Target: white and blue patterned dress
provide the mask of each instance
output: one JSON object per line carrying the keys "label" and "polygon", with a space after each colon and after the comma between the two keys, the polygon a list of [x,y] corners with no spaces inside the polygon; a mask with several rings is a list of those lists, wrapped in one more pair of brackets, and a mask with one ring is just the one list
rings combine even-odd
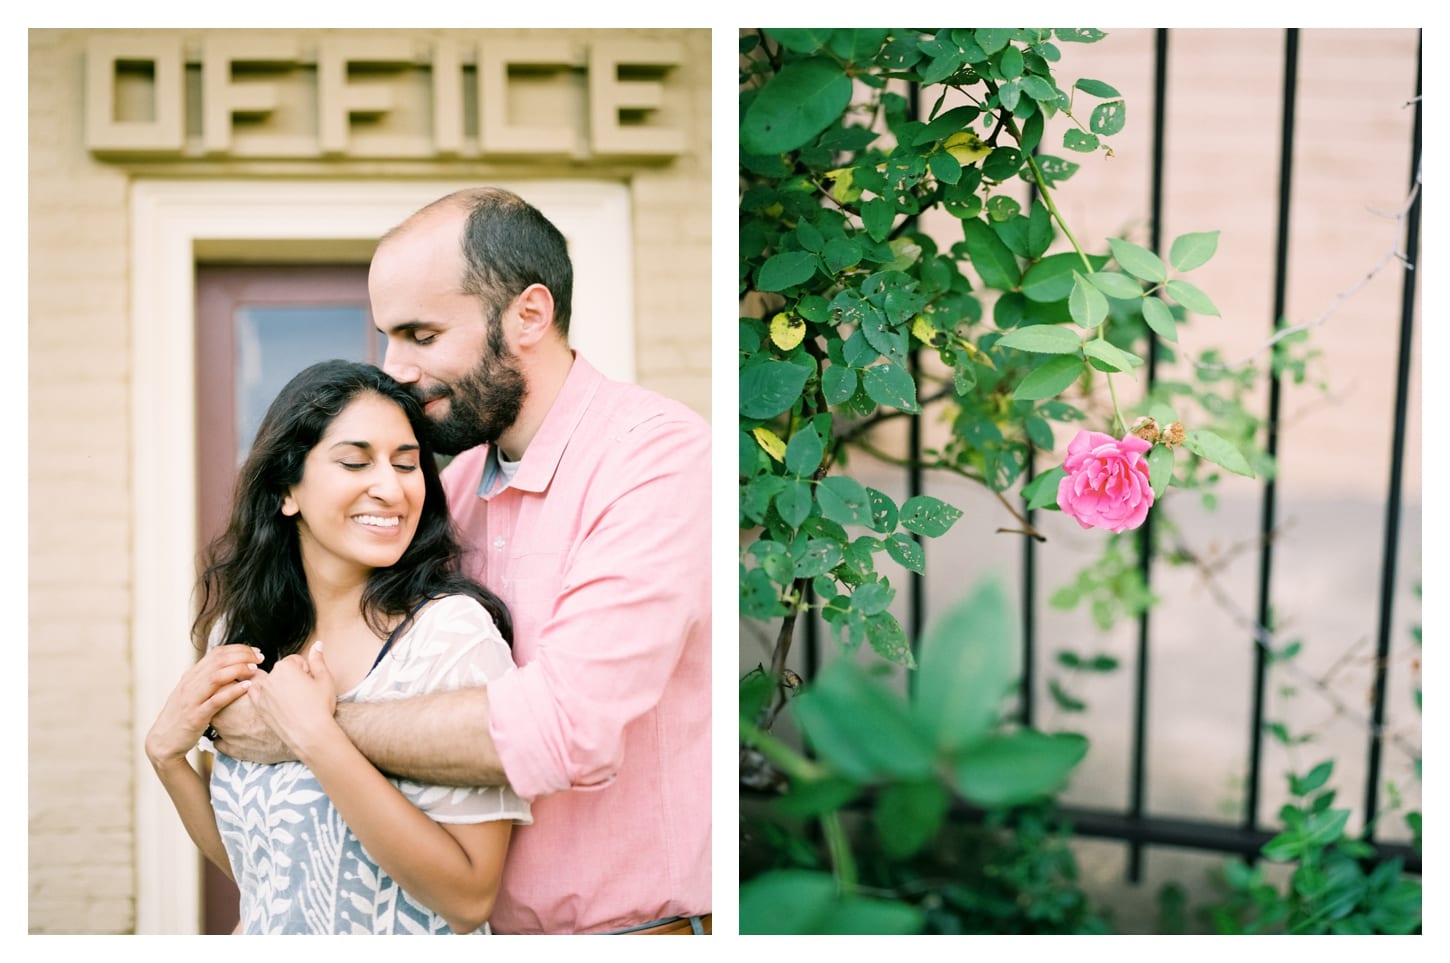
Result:
{"label": "white and blue patterned dress", "polygon": [[[439,934],[452,932],[442,917],[414,900],[377,865],[345,823],[308,767],[297,761],[270,765],[241,761],[218,752],[210,783],[213,808],[241,895],[241,932],[249,934]],[[338,701],[374,702],[484,684],[515,667],[509,650],[483,606],[467,596],[446,596],[425,607],[405,634],[400,635],[369,674]],[[507,819],[524,826],[532,821],[529,805],[507,787],[457,788],[392,779],[406,797],[437,822],[462,824]]]}

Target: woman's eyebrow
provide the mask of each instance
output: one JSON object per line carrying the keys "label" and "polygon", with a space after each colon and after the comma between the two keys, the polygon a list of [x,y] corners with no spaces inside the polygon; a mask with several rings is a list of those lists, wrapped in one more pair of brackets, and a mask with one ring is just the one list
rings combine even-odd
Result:
{"label": "woman's eyebrow", "polygon": [[[372,451],[373,445],[367,441],[342,440],[335,443],[330,447],[334,449],[338,447],[355,447],[367,451]],[[421,446],[417,443],[405,443],[397,447],[394,451],[401,452],[419,451]]]}

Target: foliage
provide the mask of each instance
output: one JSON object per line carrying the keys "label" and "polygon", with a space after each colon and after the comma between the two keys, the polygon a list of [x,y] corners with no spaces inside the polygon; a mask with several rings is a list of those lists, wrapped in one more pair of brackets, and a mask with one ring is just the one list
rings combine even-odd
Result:
{"label": "foliage", "polygon": [[[821,860],[815,848],[790,845],[803,834],[788,829],[771,835],[779,863],[741,887],[742,932],[786,933],[861,932],[866,919],[881,932],[958,931],[1061,932],[1087,926],[1086,900],[1071,885],[1076,873],[1071,855],[1042,810],[1013,815],[1015,807],[1038,805],[1051,798],[1086,752],[1087,741],[1075,733],[1046,733],[1002,723],[999,707],[1017,679],[1016,640],[1009,606],[999,587],[988,583],[954,606],[923,638],[917,686],[906,698],[891,691],[886,679],[848,659],[834,660],[789,707],[815,758],[800,756],[753,724],[769,691],[761,675],[747,676],[741,691],[741,739],[770,757],[791,780],[773,809],[787,820],[821,819],[837,880],[815,868]],[[955,800],[990,812],[985,830],[970,831],[971,847],[946,817]],[[856,854],[845,840],[842,816],[853,809],[868,812],[872,831]],[[946,871],[951,864],[954,883],[923,893],[918,884],[923,877]],[[978,886],[962,880],[963,867],[978,875]],[[863,854],[869,878],[858,878],[858,858]],[[1008,818],[1018,819],[1016,834],[1002,831]],[[863,896],[868,887],[886,896]]]}
{"label": "foliage", "polygon": [[[887,661],[911,668],[915,656],[890,606],[897,590],[879,556],[912,573],[925,571],[923,540],[943,536],[961,518],[961,510],[929,495],[901,503],[838,470],[873,425],[939,401],[948,408],[953,439],[927,462],[1005,493],[1022,479],[1034,451],[1052,451],[1060,428],[1090,419],[1096,389],[1107,385],[1117,435],[1128,430],[1110,375],[1137,380],[1144,353],[1174,339],[1187,314],[1217,315],[1217,307],[1185,275],[1213,257],[1218,232],[1187,233],[1173,240],[1166,258],[1127,238],[1107,238],[1096,253],[1081,247],[1055,206],[1052,192],[1079,164],[1047,152],[1044,136],[1049,118],[1070,119],[1061,147],[1070,154],[1101,151],[1125,123],[1124,103],[1110,84],[1085,77],[1063,88],[1052,72],[1062,44],[1092,42],[1103,36],[1095,30],[861,30],[775,30],[745,38],[740,101],[740,525],[753,535],[740,561],[740,612],[757,620],[786,619],[814,603],[844,650],[868,647]],[[1158,496],[1171,484],[1194,485],[1201,461],[1250,476],[1256,468],[1215,420],[1183,427],[1171,386],[1143,399],[1140,413],[1165,431],[1149,457]],[[962,239],[944,249],[918,225],[927,211],[942,211],[959,221]],[[1045,471],[1021,493],[1032,507],[1053,510],[1059,469]],[[915,82],[932,105],[921,120],[897,86]],[[913,359],[925,353],[937,362],[934,375],[919,372]]]}
{"label": "foliage", "polygon": [[1332,808],[1336,792],[1324,788],[1333,770],[1333,761],[1323,761],[1304,775],[1288,777],[1293,801],[1279,811],[1285,829],[1263,846],[1262,857],[1271,862],[1294,866],[1283,889],[1267,879],[1264,864],[1229,863],[1224,870],[1229,893],[1222,904],[1207,911],[1219,933],[1356,934],[1408,934],[1421,929],[1421,883],[1404,875],[1401,860],[1374,861],[1375,847],[1344,833],[1351,810]]}
{"label": "foliage", "polygon": [[[1157,518],[1169,489],[1194,489],[1208,502],[1222,474],[1271,475],[1274,463],[1257,445],[1264,424],[1245,404],[1261,372],[1203,352],[1182,380],[1159,379],[1125,406],[1118,386],[1138,384],[1147,359],[1174,360],[1181,325],[1219,315],[1213,300],[1188,277],[1217,251],[1217,231],[1182,233],[1161,253],[1127,235],[1085,246],[1060,214],[1054,192],[1125,127],[1127,106],[1113,85],[1094,78],[1058,79],[1065,46],[1102,39],[1093,29],[871,29],[772,29],[741,38],[739,194],[739,601],[742,617],[779,626],[771,660],[741,681],[741,786],[778,795],[741,829],[769,853],[741,885],[741,922],[746,932],[1075,932],[1102,928],[1077,890],[1065,829],[1052,820],[1050,801],[1088,747],[1080,736],[1014,727],[1003,719],[1002,702],[1016,689],[1012,624],[998,590],[982,588],[922,640],[911,640],[892,610],[899,578],[925,574],[926,540],[944,537],[962,520],[962,509],[930,495],[898,501],[852,474],[852,451],[893,460],[874,445],[874,428],[935,406],[951,432],[946,444],[907,456],[917,466],[963,476],[996,493],[1027,534],[1040,537],[1012,505],[1054,512],[1063,471],[1057,449],[1080,428],[1145,437]],[[1059,608],[1086,603],[1103,629],[1154,604],[1137,568],[1139,540],[1134,533],[1103,538],[1104,557],[1053,597]],[[818,613],[838,650],[814,678],[802,681],[786,668],[795,622],[804,613]],[[972,846],[983,872],[955,865],[951,883],[920,891],[939,872],[942,846]],[[1274,350],[1274,369],[1302,381],[1312,356],[1288,337]],[[1057,665],[1071,672],[1112,672],[1117,661],[1102,653],[1060,652]],[[946,815],[960,805],[987,811],[986,825],[963,829]],[[771,731],[778,716],[795,723],[810,757]],[[1083,707],[1063,684],[1052,680],[1059,707]],[[927,215],[956,226],[923,228]]]}

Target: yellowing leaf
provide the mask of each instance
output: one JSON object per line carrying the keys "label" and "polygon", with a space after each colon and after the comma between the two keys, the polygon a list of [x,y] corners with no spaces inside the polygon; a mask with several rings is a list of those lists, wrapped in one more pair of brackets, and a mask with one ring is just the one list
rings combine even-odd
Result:
{"label": "yellowing leaf", "polygon": [[780,463],[784,461],[786,446],[784,441],[768,428],[762,426],[753,429],[753,433],[758,443],[769,456]]}
{"label": "yellowing leaf", "polygon": [[832,181],[831,196],[838,204],[849,204],[859,199],[862,193],[860,189],[853,186],[853,171],[851,167],[846,167],[827,172],[826,177]]}
{"label": "yellowing leaf", "polygon": [[806,328],[804,320],[798,317],[793,317],[784,312],[775,314],[770,324],[770,333],[773,343],[782,350],[787,351],[791,350],[798,346],[803,340]]}
{"label": "yellowing leaf", "polygon": [[959,340],[958,344],[973,360],[990,368],[995,371],[995,365],[989,356],[974,344],[965,340]]}
{"label": "yellowing leaf", "polygon": [[992,148],[971,131],[960,131],[951,135],[945,140],[943,145],[946,150],[959,164],[966,165],[986,157],[991,153]]}
{"label": "yellowing leaf", "polygon": [[914,318],[911,330],[913,335],[922,342],[930,346],[935,346],[934,339],[938,337],[940,333],[924,315],[918,314]]}

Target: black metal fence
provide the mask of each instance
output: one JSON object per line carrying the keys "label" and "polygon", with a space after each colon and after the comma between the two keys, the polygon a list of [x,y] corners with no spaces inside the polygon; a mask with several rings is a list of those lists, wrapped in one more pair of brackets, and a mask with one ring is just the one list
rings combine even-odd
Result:
{"label": "black metal fence", "polygon": [[[1243,818],[1240,822],[1154,816],[1145,804],[1148,781],[1148,670],[1151,653],[1152,611],[1145,611],[1138,619],[1128,804],[1121,810],[1068,806],[1061,808],[1077,835],[1122,841],[1128,846],[1127,876],[1133,882],[1141,881],[1144,850],[1149,846],[1168,846],[1254,858],[1275,832],[1262,826],[1258,817],[1263,761],[1268,658],[1263,627],[1270,624],[1277,502],[1276,482],[1271,478],[1262,485],[1255,630],[1242,642],[1254,651],[1252,712],[1245,734],[1250,749]],[[1374,840],[1385,725],[1386,681],[1402,521],[1401,508],[1415,308],[1420,206],[1422,112],[1419,100],[1423,39],[1417,44],[1416,83],[1409,183],[1412,200],[1404,224],[1403,254],[1407,263],[1401,295],[1398,354],[1389,476],[1387,485],[1373,693],[1368,732],[1364,838],[1384,858],[1399,858],[1410,873],[1421,873],[1421,854],[1409,844]],[[1281,329],[1292,250],[1290,224],[1300,35],[1295,28],[1284,31],[1284,47],[1273,315],[1265,333],[1269,338]],[[1155,31],[1154,106],[1150,212],[1153,250],[1161,250],[1164,150],[1169,137],[1167,110],[1170,30]],[[1037,624],[1039,561],[1033,539],[1023,539],[1021,617],[1024,681],[1020,698],[1022,721],[1031,726],[1036,712],[1033,695],[1039,669]],[[910,639],[920,639],[926,618],[925,580],[915,575],[908,582],[905,623]],[[1278,453],[1281,394],[1280,378],[1270,372],[1267,452]],[[1139,559],[1145,584],[1151,579],[1153,560],[1152,512],[1139,531]],[[805,620],[806,675],[813,676],[820,663],[820,630],[813,620]],[[921,469],[908,466],[904,481],[907,497],[924,493]],[[907,439],[913,453],[922,451],[920,416],[913,418]],[[1154,352],[1147,352],[1146,378],[1150,387],[1157,374]],[[1030,526],[1034,513],[1024,511]]]}

